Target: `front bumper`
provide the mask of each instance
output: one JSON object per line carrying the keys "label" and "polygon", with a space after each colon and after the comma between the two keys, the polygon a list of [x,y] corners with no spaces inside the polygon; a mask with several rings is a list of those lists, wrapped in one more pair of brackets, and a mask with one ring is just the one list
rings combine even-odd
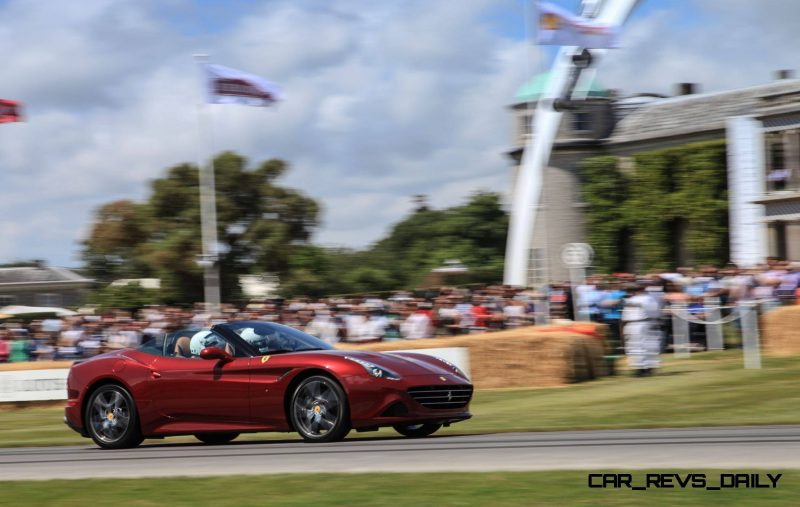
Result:
{"label": "front bumper", "polygon": [[409,394],[409,389],[424,387],[440,386],[444,389],[451,387],[455,389],[472,387],[470,383],[455,375],[434,375],[407,376],[397,381],[378,379],[364,375],[343,378],[343,383],[348,395],[350,406],[351,422],[354,429],[369,428],[402,424],[427,423],[448,424],[472,418],[469,409],[469,399],[465,404],[452,408],[430,408],[423,405]]}

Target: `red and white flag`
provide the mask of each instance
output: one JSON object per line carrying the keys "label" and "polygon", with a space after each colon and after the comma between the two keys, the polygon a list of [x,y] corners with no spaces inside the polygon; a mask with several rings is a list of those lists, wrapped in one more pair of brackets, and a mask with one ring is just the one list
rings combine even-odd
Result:
{"label": "red and white flag", "polygon": [[557,45],[576,46],[584,48],[617,48],[618,44],[619,27],[612,25],[600,23],[593,19],[576,15],[558,6],[545,2],[536,2],[538,18],[537,43],[541,45]]}
{"label": "red and white flag", "polygon": [[21,102],[16,101],[0,99],[0,123],[6,123],[22,121],[21,108]]}
{"label": "red and white flag", "polygon": [[211,64],[206,64],[206,68],[208,88],[208,103],[231,103],[258,106],[269,106],[284,98],[279,86],[261,77],[219,65]]}

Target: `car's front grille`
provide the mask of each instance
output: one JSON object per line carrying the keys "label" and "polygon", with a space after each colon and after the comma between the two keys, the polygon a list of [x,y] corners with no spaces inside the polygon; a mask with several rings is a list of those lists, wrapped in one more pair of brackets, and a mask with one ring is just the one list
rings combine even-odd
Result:
{"label": "car's front grille", "polygon": [[409,388],[408,393],[412,398],[426,408],[445,409],[461,408],[467,405],[471,398],[473,391],[473,387],[469,385],[436,385],[434,386],[424,386]]}

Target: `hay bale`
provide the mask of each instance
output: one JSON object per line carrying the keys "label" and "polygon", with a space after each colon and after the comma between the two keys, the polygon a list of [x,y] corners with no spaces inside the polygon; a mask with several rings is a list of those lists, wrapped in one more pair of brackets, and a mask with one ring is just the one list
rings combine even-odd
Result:
{"label": "hay bale", "polygon": [[0,371],[9,371],[32,370],[51,369],[70,368],[73,363],[72,360],[45,360],[41,361],[7,363],[0,364]]}
{"label": "hay bale", "polygon": [[605,347],[603,328],[591,326],[589,334],[586,327],[578,330],[562,326],[533,326],[498,332],[409,341],[396,341],[362,345],[343,343],[338,347],[355,350],[388,351],[404,349],[421,349],[451,347],[464,347],[468,349],[473,383],[480,388],[519,387],[545,387],[558,386],[608,375],[608,370],[603,359]]}
{"label": "hay bale", "polygon": [[800,305],[779,307],[766,313],[761,317],[761,339],[763,351],[768,354],[779,355],[793,355],[800,354],[800,326],[796,325],[800,318]]}

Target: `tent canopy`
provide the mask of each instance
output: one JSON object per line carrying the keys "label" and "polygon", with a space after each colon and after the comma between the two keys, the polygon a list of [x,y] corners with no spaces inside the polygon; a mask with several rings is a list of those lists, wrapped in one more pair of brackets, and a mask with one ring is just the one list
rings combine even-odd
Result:
{"label": "tent canopy", "polygon": [[7,307],[0,308],[0,318],[16,317],[35,314],[36,315],[54,315],[60,317],[67,317],[77,315],[77,313],[67,309],[55,307],[37,307],[16,305],[6,306]]}

